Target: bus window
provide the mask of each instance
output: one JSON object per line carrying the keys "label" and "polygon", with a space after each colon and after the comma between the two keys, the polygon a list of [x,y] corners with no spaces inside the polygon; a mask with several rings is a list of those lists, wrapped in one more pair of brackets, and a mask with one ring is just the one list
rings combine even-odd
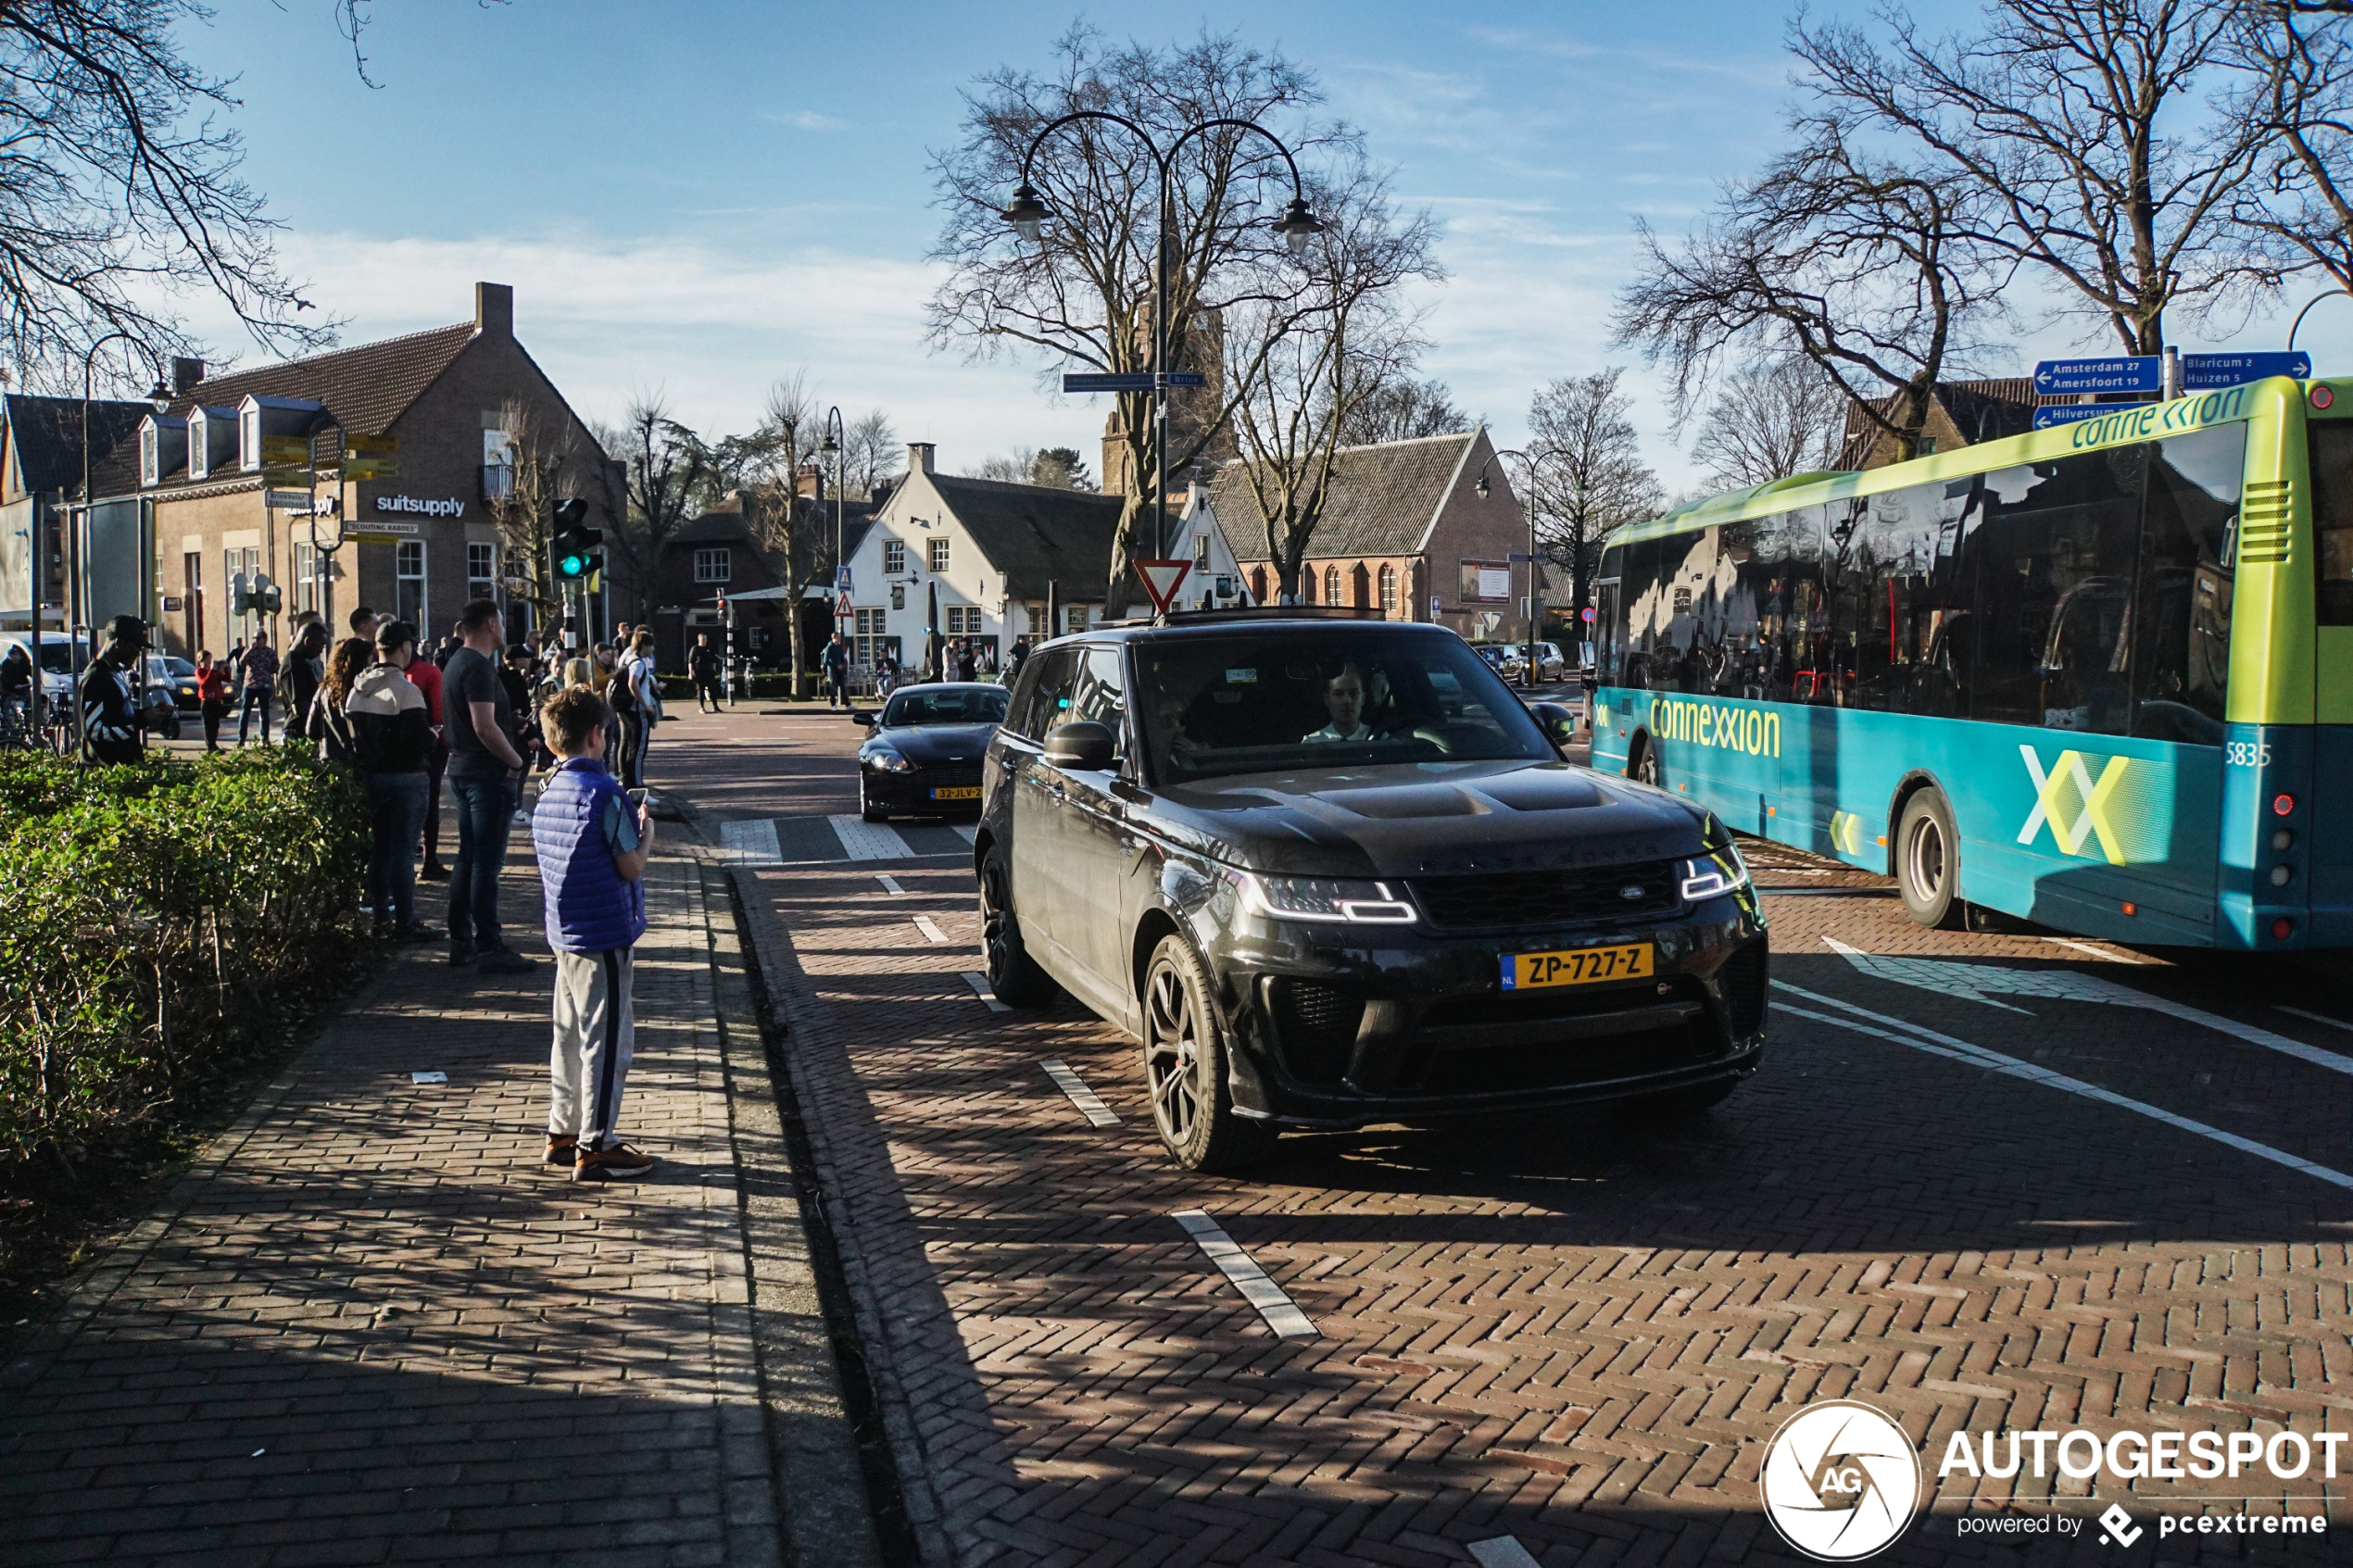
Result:
{"label": "bus window", "polygon": [[2133,587],[2138,569],[2139,501],[2147,448],[2133,445],[2034,463],[2022,495],[2005,483],[2020,470],[1987,476],[1986,518],[1969,542],[1976,562],[1978,630],[1970,718],[2064,730],[2121,734],[2129,731]]}
{"label": "bus window", "polygon": [[2317,623],[2322,625],[2353,625],[2353,421],[2313,420],[2307,428],[2314,497],[2313,508],[2318,542]]}
{"label": "bus window", "polygon": [[2227,552],[2241,497],[2246,426],[2229,423],[2157,443],[2149,469],[2139,573],[2133,734],[2157,739],[2215,746],[2221,745],[2233,584]]}

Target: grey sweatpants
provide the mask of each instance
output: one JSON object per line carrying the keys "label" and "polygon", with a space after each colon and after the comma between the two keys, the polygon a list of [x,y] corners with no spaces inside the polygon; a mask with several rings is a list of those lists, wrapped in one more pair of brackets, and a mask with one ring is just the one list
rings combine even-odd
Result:
{"label": "grey sweatpants", "polygon": [[617,1129],[625,1077],[634,1052],[633,955],[627,948],[594,953],[556,952],[549,1135],[574,1135],[585,1149],[604,1149],[622,1143]]}

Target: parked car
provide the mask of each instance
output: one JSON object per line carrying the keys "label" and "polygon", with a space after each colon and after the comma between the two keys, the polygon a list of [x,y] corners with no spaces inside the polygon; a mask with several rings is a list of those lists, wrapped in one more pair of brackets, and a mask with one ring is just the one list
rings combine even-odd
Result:
{"label": "parked car", "polygon": [[1042,1003],[1059,986],[1136,1037],[1158,1134],[1176,1162],[1196,1170],[1237,1170],[1266,1152],[1277,1131],[1637,1098],[1680,1111],[1715,1103],[1759,1066],[1765,1036],[1768,955],[1764,920],[1732,836],[1707,812],[1661,790],[1564,762],[1567,710],[1523,701],[1453,632],[1409,623],[1253,616],[1245,612],[1090,632],[1044,646],[1026,663],[989,750],[975,849],[987,972],[999,997],[1014,1006]]}
{"label": "parked car", "polygon": [[142,709],[144,728],[172,739],[180,738],[182,716],[196,714],[200,708],[195,686],[195,668],[191,661],[172,656],[150,653],[146,656],[145,688]]}
{"label": "parked car", "polygon": [[1008,694],[1002,686],[978,683],[948,683],[904,687],[893,693],[879,712],[852,711],[852,721],[873,731],[859,751],[862,817],[871,822],[902,813],[940,814],[975,812],[980,807],[983,758],[990,737],[1006,712]]}
{"label": "parked car", "polygon": [[[41,632],[38,661],[44,699],[51,705],[70,704],[80,673],[91,659],[87,637],[69,636],[62,632]],[[0,637],[0,655],[9,646],[29,646],[31,640],[29,633],[12,633]]]}

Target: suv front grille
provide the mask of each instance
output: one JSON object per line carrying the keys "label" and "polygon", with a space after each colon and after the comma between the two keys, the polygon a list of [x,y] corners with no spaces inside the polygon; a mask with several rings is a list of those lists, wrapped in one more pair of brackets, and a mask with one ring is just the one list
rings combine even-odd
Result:
{"label": "suv front grille", "polygon": [[1729,1015],[1730,1033],[1736,1041],[1753,1035],[1764,1026],[1768,997],[1768,963],[1767,941],[1760,939],[1738,950],[1724,965],[1719,976]]}
{"label": "suv front grille", "polygon": [[1679,861],[1660,860],[1618,866],[1416,878],[1409,883],[1431,923],[1441,929],[1464,931],[1649,918],[1673,913],[1680,906]]}

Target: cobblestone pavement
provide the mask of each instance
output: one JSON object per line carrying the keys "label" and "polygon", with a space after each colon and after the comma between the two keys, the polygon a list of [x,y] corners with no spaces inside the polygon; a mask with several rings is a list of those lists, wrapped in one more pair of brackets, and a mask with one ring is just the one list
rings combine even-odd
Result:
{"label": "cobblestone pavement", "polygon": [[[1888,1411],[1920,1445],[1935,1507],[1886,1561],[2346,1561],[2322,1539],[2161,1536],[2158,1513],[2348,1518],[2339,1480],[2161,1482],[1936,1474],[1954,1432],[2206,1430],[2259,1436],[2347,1430],[2353,1296],[2353,1035],[2342,989],[2258,964],[2060,941],[2036,932],[1930,933],[1910,925],[1881,881],[1786,854],[1759,853],[1780,985],[1768,1065],[1727,1104],[1690,1123],[1658,1125],[1607,1109],[1472,1124],[1290,1136],[1253,1180],[1188,1176],[1159,1153],[1132,1044],[1069,1002],[1038,1014],[995,1010],[963,976],[978,966],[970,862],[950,847],[917,857],[753,859],[737,870],[834,1204],[908,1503],[930,1560],[944,1563],[1567,1563],[1795,1562],[1757,1505],[1764,1440],[1808,1400],[1852,1396]],[[667,731],[655,771],[746,837],[799,843],[855,805],[849,724],[738,712]],[[1202,1210],[1312,1322],[1313,1335],[1281,1338],[1173,1214]],[[1992,1540],[1957,1527],[2000,1515],[2078,1529]],[[1118,1120],[1100,1126],[1040,1063],[1063,1063]],[[2094,1516],[2118,1500],[2135,1545],[2110,1545]]]}
{"label": "cobblestone pavement", "polygon": [[538,881],[521,837],[502,901],[511,939],[544,958],[536,973],[509,980],[449,970],[436,947],[408,951],[211,1148],[162,1207],[84,1281],[59,1322],[19,1336],[0,1374],[0,1562],[299,1564],[481,1559],[507,1564],[775,1564],[779,1528],[745,1310],[745,1271],[699,874],[692,861],[664,855],[648,872],[654,927],[637,952],[637,1054],[623,1113],[625,1132],[664,1162],[643,1182],[577,1184],[542,1161],[551,972],[536,939]]}

